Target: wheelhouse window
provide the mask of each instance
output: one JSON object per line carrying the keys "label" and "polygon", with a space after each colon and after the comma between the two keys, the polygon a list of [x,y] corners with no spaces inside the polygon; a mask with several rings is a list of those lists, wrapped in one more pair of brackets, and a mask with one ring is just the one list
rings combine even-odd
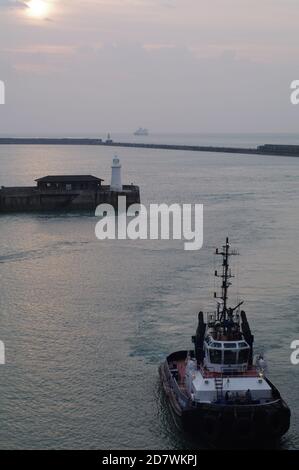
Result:
{"label": "wheelhouse window", "polygon": [[210,362],[216,364],[221,364],[222,362],[222,350],[220,349],[214,349],[210,348],[209,350],[210,358]]}
{"label": "wheelhouse window", "polygon": [[249,349],[247,348],[245,349],[243,349],[239,350],[239,352],[238,363],[241,364],[247,363],[249,358]]}
{"label": "wheelhouse window", "polygon": [[237,353],[234,351],[229,350],[225,350],[224,353],[224,364],[236,364],[237,360]]}

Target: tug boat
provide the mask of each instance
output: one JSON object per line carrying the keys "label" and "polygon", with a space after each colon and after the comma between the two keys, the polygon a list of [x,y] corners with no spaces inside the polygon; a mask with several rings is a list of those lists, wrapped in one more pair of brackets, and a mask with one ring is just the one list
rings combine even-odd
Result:
{"label": "tug boat", "polygon": [[159,369],[162,384],[174,417],[179,419],[184,429],[192,433],[193,437],[200,436],[211,444],[228,443],[234,445],[277,440],[288,431],[290,424],[290,410],[277,389],[266,376],[266,362],[261,354],[254,358],[253,351],[254,339],[245,312],[240,308],[243,302],[234,307],[228,307],[228,290],[233,277],[229,265],[230,257],[239,254],[231,249],[228,237],[224,246],[215,253],[223,259],[221,273],[215,272],[215,276],[221,279],[221,296],[215,293],[216,305],[215,311],[205,315],[199,311],[197,332],[192,338],[194,349],[178,351],[169,355]]}

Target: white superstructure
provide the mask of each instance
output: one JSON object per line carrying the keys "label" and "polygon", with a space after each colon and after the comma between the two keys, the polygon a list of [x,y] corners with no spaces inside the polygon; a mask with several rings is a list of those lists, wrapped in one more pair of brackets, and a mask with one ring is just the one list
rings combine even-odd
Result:
{"label": "white superstructure", "polygon": [[234,374],[225,376],[212,373],[208,373],[206,369],[198,369],[196,360],[189,358],[186,368],[185,384],[188,392],[195,402],[204,403],[213,403],[219,401],[224,400],[228,403],[229,401],[236,402],[238,399],[240,402],[249,401],[253,402],[266,403],[273,400],[271,388],[264,378],[262,374],[259,375],[257,371],[249,375],[248,373],[233,375]]}

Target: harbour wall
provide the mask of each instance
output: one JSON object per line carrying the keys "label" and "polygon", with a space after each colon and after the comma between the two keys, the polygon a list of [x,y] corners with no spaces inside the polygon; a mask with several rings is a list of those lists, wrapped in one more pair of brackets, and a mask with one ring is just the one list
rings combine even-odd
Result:
{"label": "harbour wall", "polygon": [[0,213],[23,212],[39,212],[68,211],[90,211],[94,212],[97,206],[104,203],[112,205],[117,212],[118,206],[118,196],[126,196],[127,207],[136,203],[140,203],[140,191],[138,186],[123,186],[123,191],[119,192],[111,191],[109,186],[102,186],[102,190],[92,191],[83,190],[63,191],[50,190],[42,191],[35,187],[14,187],[8,188],[2,187],[0,190]]}
{"label": "harbour wall", "polygon": [[299,157],[299,145],[275,145],[267,144],[252,148],[235,147],[213,146],[181,145],[145,143],[110,142],[102,141],[101,139],[81,138],[0,138],[0,145],[77,145],[114,147],[135,148],[140,148],[162,150],[194,151],[197,152],[209,152],[237,154],[258,155],[267,155],[288,156]]}

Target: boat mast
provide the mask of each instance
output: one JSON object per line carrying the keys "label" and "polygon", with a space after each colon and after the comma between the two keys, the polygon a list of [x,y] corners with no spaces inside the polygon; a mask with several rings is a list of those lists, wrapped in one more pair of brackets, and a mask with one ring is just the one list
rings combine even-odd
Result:
{"label": "boat mast", "polygon": [[223,303],[222,310],[219,309],[219,305],[217,310],[218,314],[218,320],[222,322],[226,322],[231,316],[231,310],[235,309],[228,309],[227,305],[228,299],[228,290],[231,284],[230,279],[234,277],[231,273],[231,271],[229,268],[229,260],[230,256],[239,254],[235,251],[230,251],[229,239],[227,236],[225,246],[224,244],[222,248],[222,252],[216,249],[216,255],[219,255],[223,257],[222,270],[222,274],[218,274],[218,271],[215,271],[215,276],[221,278],[222,278],[221,293],[220,297],[217,296],[217,293],[215,293],[215,298],[220,298]]}

